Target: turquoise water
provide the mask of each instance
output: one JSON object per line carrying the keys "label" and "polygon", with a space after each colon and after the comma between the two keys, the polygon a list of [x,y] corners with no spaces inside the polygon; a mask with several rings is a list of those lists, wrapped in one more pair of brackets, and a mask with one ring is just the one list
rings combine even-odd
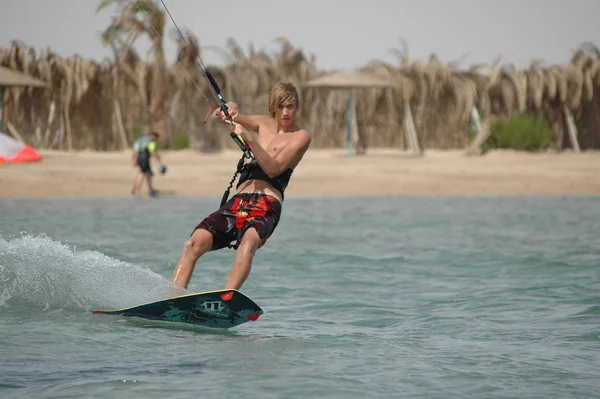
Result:
{"label": "turquoise water", "polygon": [[[258,253],[249,279],[242,289],[266,311],[259,320],[225,331],[170,327],[132,319],[90,314],[91,308],[122,307],[168,296],[172,289],[168,281],[185,239],[202,216],[215,208],[220,198],[97,199],[79,200],[0,200],[0,398],[195,398],[199,397],[264,398],[598,398],[600,382],[600,197],[404,197],[386,198],[287,198],[277,232]],[[189,289],[194,292],[222,288],[234,255],[231,249],[208,254],[199,262]]]}

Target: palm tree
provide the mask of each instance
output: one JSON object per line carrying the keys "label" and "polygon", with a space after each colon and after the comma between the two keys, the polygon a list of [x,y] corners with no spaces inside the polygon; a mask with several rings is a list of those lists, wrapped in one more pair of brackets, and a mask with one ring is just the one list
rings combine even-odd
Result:
{"label": "palm tree", "polygon": [[[97,9],[97,13],[111,5],[117,5],[120,9],[118,15],[114,17],[111,23],[102,34],[103,42],[107,45],[120,41],[123,37],[121,52],[126,54],[140,36],[145,35],[150,39],[153,59],[146,82],[147,87],[137,87],[141,91],[149,91],[147,105],[151,120],[151,129],[161,134],[166,133],[166,123],[167,115],[166,111],[167,91],[166,83],[168,78],[163,42],[165,23],[165,14],[159,4],[150,0],[103,0]],[[139,86],[143,83],[137,82]]]}

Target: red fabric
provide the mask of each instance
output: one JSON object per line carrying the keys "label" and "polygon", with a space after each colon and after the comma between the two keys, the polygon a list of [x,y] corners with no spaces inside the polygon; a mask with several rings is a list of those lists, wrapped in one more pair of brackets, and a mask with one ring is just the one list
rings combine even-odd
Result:
{"label": "red fabric", "polygon": [[0,164],[40,161],[42,159],[35,149],[29,145],[19,142],[13,138],[5,134],[0,132]]}
{"label": "red fabric", "polygon": [[11,163],[26,162],[35,162],[41,160],[41,156],[29,145],[25,145],[10,161]]}

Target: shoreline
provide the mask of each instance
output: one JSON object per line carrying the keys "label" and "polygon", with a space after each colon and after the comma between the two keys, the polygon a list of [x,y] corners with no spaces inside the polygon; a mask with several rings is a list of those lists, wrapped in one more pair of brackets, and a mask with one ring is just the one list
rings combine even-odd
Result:
{"label": "shoreline", "polygon": [[[338,196],[441,195],[455,196],[474,195],[600,195],[600,151],[586,151],[579,154],[569,151],[558,153],[529,153],[506,150],[491,151],[481,156],[465,156],[462,150],[429,150],[421,157],[399,150],[374,148],[365,155],[348,157],[345,149],[310,149],[293,175],[285,194],[286,198],[297,197]],[[110,152],[95,152],[91,151],[69,152],[41,150],[42,161],[33,163],[0,165],[0,199],[19,198],[46,198],[131,197],[130,190],[135,170],[130,164],[130,151]],[[188,150],[176,151],[160,151],[164,163],[169,168],[165,176],[155,173],[154,184],[159,193],[171,196],[221,197],[232,177],[240,155],[239,151],[229,150],[217,153],[205,153]],[[144,185],[142,193],[148,192]]]}

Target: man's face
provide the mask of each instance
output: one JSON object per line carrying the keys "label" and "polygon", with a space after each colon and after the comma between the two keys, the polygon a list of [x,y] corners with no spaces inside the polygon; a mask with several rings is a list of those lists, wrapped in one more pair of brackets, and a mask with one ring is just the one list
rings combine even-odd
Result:
{"label": "man's face", "polygon": [[295,116],[298,109],[297,104],[293,102],[286,102],[278,104],[276,109],[275,118],[281,126],[289,126],[295,123]]}

